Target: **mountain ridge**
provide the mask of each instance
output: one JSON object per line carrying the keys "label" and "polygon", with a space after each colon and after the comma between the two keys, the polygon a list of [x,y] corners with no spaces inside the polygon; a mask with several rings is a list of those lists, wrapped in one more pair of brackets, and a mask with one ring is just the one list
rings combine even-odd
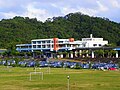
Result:
{"label": "mountain ridge", "polygon": [[79,13],[71,13],[67,15],[66,15],[62,17],[62,16],[57,17],[49,18],[44,22],[39,21],[35,18],[30,19],[29,17],[23,17],[17,16],[12,19],[2,19],[0,22],[0,48],[6,48],[15,49],[15,45],[18,44],[30,43],[32,39],[41,39],[57,37],[58,38],[70,38],[72,37],[76,39],[74,40],[81,40],[81,38],[88,37],[89,37],[90,34],[93,34],[94,37],[101,37],[105,39],[103,40],[108,40],[110,44],[120,45],[120,23],[114,22],[106,18],[94,17],[90,17],[90,16]]}

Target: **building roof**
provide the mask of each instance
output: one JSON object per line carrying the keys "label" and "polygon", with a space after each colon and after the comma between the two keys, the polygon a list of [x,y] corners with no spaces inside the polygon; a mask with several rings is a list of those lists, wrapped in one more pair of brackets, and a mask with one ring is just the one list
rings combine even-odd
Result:
{"label": "building roof", "polygon": [[32,46],[32,44],[18,44],[15,46]]}
{"label": "building roof", "polygon": [[120,46],[119,48],[114,48],[114,50],[120,50]]}
{"label": "building roof", "polygon": [[6,49],[0,49],[0,53],[2,53],[8,50]]}

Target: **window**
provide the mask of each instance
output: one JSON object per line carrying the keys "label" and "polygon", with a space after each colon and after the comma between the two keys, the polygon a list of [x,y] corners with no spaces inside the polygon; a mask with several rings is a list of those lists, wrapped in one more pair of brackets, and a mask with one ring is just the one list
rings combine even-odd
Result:
{"label": "window", "polygon": [[41,45],[38,45],[37,48],[41,48]]}
{"label": "window", "polygon": [[31,42],[34,44],[36,44],[36,41]]}
{"label": "window", "polygon": [[97,46],[97,44],[93,44],[93,46]]}
{"label": "window", "polygon": [[50,40],[48,40],[47,43],[50,43]]}
{"label": "window", "polygon": [[52,47],[53,49],[53,44]]}
{"label": "window", "polygon": [[47,48],[50,48],[50,45],[47,45]]}
{"label": "window", "polygon": [[33,48],[36,48],[36,45],[33,45]]}
{"label": "window", "polygon": [[42,41],[42,43],[45,43],[45,41]]}
{"label": "window", "polygon": [[68,47],[70,47],[69,43],[67,46]]}
{"label": "window", "polygon": [[99,46],[102,46],[100,43]]}
{"label": "window", "polygon": [[83,47],[87,46],[85,45],[87,44],[83,44]]}
{"label": "window", "polygon": [[42,45],[42,48],[45,48],[45,45]]}
{"label": "window", "polygon": [[29,46],[29,48],[32,48],[32,46]]}
{"label": "window", "polygon": [[38,44],[41,44],[41,41],[37,41]]}
{"label": "window", "polygon": [[58,41],[59,43],[63,43],[63,41]]}

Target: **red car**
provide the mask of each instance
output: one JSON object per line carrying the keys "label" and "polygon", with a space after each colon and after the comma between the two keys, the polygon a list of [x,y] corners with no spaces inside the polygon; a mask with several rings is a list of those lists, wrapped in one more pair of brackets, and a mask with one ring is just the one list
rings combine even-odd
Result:
{"label": "red car", "polygon": [[116,68],[112,67],[110,68],[108,69],[110,70],[118,70]]}

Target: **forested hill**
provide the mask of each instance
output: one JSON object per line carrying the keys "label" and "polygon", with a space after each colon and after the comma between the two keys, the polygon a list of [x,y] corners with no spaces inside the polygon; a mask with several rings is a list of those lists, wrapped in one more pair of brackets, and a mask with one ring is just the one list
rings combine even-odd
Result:
{"label": "forested hill", "polygon": [[15,17],[12,19],[4,19],[0,21],[0,48],[15,48],[16,43],[17,44],[26,43],[31,43],[31,39],[35,39],[40,38],[38,39],[45,38],[51,38],[55,37],[62,38],[68,38],[72,37],[76,39],[74,40],[81,40],[82,37],[89,37],[89,33],[90,35],[92,33],[94,37],[102,37],[107,40],[109,40],[109,43],[113,43],[117,45],[120,45],[120,23],[113,22],[106,18],[91,17],[80,13],[71,13],[63,17],[55,17],[47,19],[45,22],[38,21],[36,18],[31,19],[27,17],[23,18],[24,17]]}

